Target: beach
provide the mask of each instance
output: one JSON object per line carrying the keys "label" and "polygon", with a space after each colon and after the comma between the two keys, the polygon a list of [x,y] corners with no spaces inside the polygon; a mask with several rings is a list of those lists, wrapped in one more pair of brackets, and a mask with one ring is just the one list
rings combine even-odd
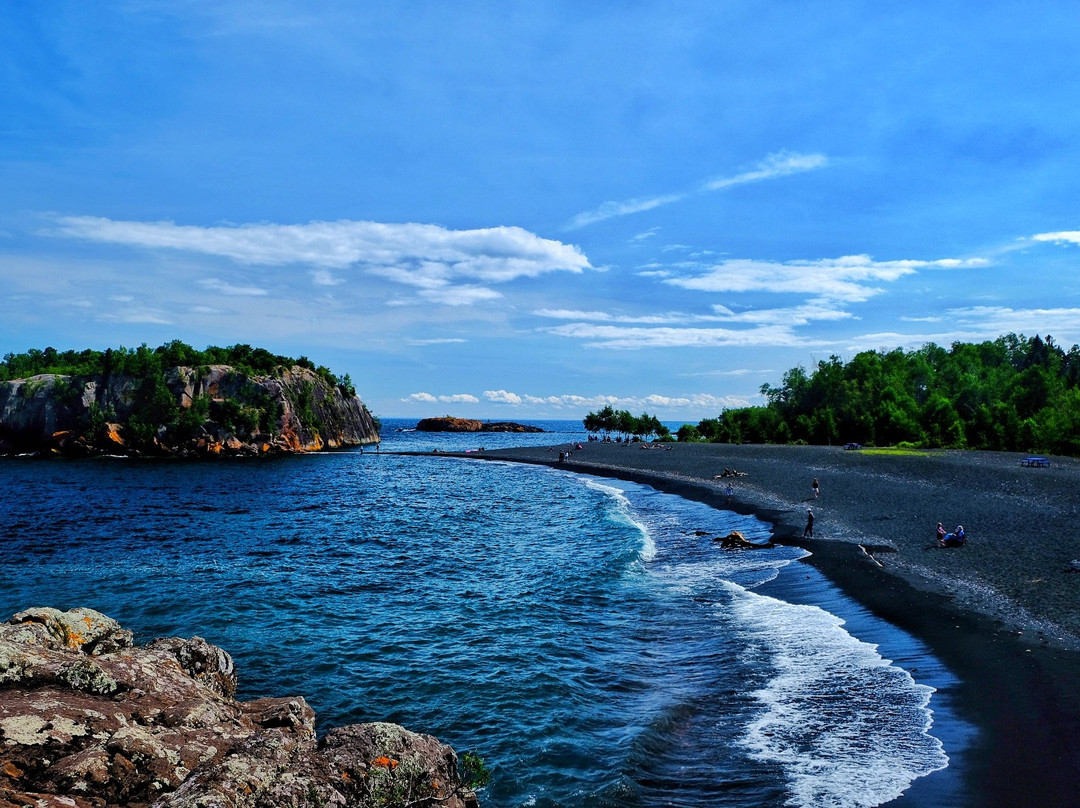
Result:
{"label": "beach", "polygon": [[[753,514],[772,524],[775,542],[798,545],[813,554],[806,560],[872,612],[921,639],[963,682],[955,695],[959,712],[980,731],[962,767],[977,806],[1080,805],[1074,782],[1080,767],[1080,576],[1070,564],[1080,558],[1080,460],[1054,457],[1049,468],[1022,467],[1023,454],[949,451],[890,453],[832,447],[700,444],[623,444],[588,442],[560,462],[562,446],[485,451],[469,457],[553,465],[580,472],[636,481],[723,509]],[[962,523],[969,538],[964,548],[937,549],[934,532],[939,521],[949,530]],[[814,538],[803,537],[808,509],[814,512]],[[817,497],[811,487],[815,477],[821,486]],[[726,468],[740,475],[720,477]]]}

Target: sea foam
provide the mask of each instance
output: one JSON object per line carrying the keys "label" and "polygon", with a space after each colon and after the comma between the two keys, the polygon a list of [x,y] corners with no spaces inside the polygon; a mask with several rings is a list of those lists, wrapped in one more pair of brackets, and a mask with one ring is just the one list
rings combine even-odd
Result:
{"label": "sea foam", "polygon": [[935,689],[915,682],[911,675],[880,655],[876,646],[856,639],[843,628],[843,620],[817,607],[791,604],[733,586],[732,608],[745,644],[745,654],[757,665],[772,666],[773,672],[767,684],[755,692],[762,714],[750,723],[741,741],[753,759],[781,766],[787,780],[788,805],[805,807],[858,808],[881,805],[901,795],[915,779],[945,768],[949,761],[940,741],[930,734],[933,716],[928,704]]}

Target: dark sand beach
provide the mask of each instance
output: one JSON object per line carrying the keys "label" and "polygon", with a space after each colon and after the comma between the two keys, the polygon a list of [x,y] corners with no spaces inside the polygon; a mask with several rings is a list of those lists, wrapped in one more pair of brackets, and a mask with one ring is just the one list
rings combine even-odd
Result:
{"label": "dark sand beach", "polygon": [[[552,465],[640,482],[718,507],[755,515],[773,524],[775,541],[802,546],[813,554],[808,560],[843,591],[876,614],[916,636],[962,680],[954,698],[960,715],[980,730],[962,765],[971,803],[977,806],[1080,806],[1080,576],[1070,564],[1080,560],[1080,460],[1054,457],[1049,468],[1023,468],[1020,454],[946,451],[911,454],[888,454],[828,447],[698,444],[661,445],[585,443],[560,465],[558,447],[487,451],[483,458]],[[937,550],[933,534],[939,520],[949,529],[964,524],[969,540],[963,548]],[[808,507],[815,513],[814,539],[803,539]],[[735,469],[746,476],[713,479],[726,469]],[[814,477],[820,481],[820,496],[815,499],[811,486]]]}

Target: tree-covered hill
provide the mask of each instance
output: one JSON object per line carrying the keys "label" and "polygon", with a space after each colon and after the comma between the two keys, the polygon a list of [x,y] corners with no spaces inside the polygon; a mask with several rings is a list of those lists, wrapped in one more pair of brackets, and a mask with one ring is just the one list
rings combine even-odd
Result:
{"label": "tree-covered hill", "polygon": [[113,373],[143,377],[150,373],[163,371],[173,367],[184,366],[194,368],[213,365],[226,365],[249,375],[272,375],[277,369],[298,366],[313,371],[333,386],[341,385],[349,395],[356,395],[348,373],[340,380],[325,366],[317,366],[304,356],[294,358],[274,354],[264,349],[242,344],[225,347],[210,346],[201,351],[175,339],[152,350],[144,344],[134,349],[122,347],[100,351],[90,349],[59,351],[53,348],[31,349],[21,354],[7,353],[0,364],[0,382],[46,374],[74,376],[103,376]]}
{"label": "tree-covered hill", "polygon": [[378,442],[378,423],[356,395],[348,375],[340,380],[324,367],[317,367],[304,357],[293,359],[246,345],[198,350],[176,340],[156,348],[62,351],[50,348],[6,355],[0,366],[0,453],[40,452],[70,454],[120,453],[150,455],[199,456],[300,452]]}
{"label": "tree-covered hill", "polygon": [[948,349],[930,343],[917,350],[863,351],[845,363],[835,356],[819,362],[810,374],[800,366],[787,371],[779,386],[762,386],[767,405],[726,410],[719,416],[679,430],[679,440],[818,444],[856,442],[869,445],[911,444],[928,447],[1044,452],[1080,456],[1080,346],[1065,350],[1049,338],[1008,335],[977,344],[956,342]]}

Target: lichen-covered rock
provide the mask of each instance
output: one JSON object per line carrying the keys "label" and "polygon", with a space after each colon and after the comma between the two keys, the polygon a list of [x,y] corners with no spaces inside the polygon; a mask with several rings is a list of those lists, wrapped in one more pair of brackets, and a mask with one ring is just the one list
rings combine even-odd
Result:
{"label": "lichen-covered rock", "polygon": [[320,744],[316,741],[314,712],[301,696],[235,702],[236,675],[230,655],[200,638],[162,638],[142,647],[132,646],[130,633],[109,618],[88,608],[68,611],[40,608],[21,612],[0,627],[0,807],[69,808],[177,808],[315,806],[447,806],[453,808],[475,805],[475,796],[460,783],[455,752],[433,738],[387,724],[358,725],[330,731]]}

